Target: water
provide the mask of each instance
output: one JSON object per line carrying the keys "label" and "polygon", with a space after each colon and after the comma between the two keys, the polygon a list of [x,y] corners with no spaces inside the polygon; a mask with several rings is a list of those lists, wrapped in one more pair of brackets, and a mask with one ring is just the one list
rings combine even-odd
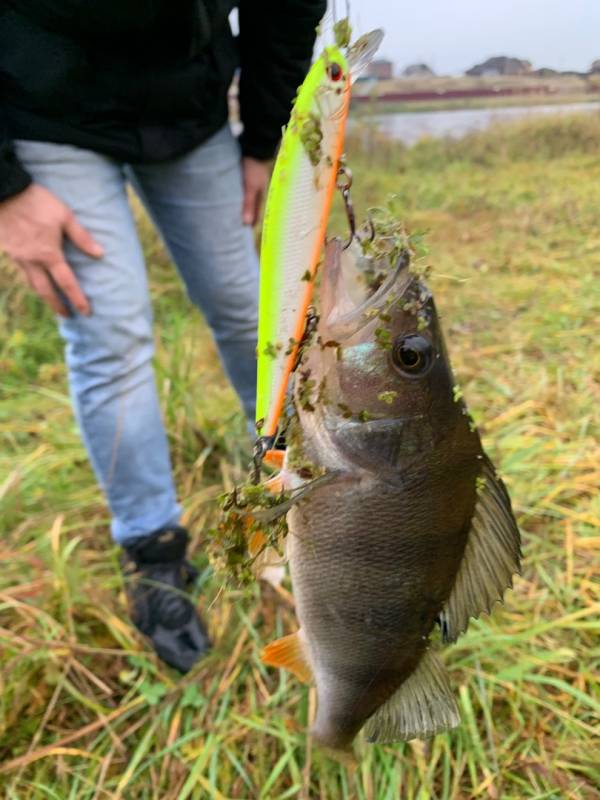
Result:
{"label": "water", "polygon": [[399,139],[409,146],[425,136],[436,137],[460,137],[470,132],[485,129],[497,122],[507,121],[545,114],[563,115],[572,113],[600,111],[600,102],[582,102],[562,105],[540,105],[517,107],[503,107],[480,109],[463,109],[436,111],[393,113],[368,116],[369,121],[375,122],[381,131],[392,138]]}

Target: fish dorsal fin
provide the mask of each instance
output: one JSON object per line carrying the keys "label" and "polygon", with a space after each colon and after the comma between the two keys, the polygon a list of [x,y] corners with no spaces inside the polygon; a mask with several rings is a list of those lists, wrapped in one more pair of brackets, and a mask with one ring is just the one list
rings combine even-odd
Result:
{"label": "fish dorsal fin", "polygon": [[419,738],[428,738],[440,732],[456,727],[460,721],[458,710],[450,685],[446,669],[433,650],[426,650],[415,670],[393,695],[370,718],[363,729],[368,742],[388,743]]}
{"label": "fish dorsal fin", "polygon": [[261,660],[267,665],[286,669],[291,672],[303,683],[311,683],[313,679],[312,671],[305,655],[300,632],[300,631],[273,641],[264,648],[261,654]]}
{"label": "fish dorsal fin", "polygon": [[467,630],[470,617],[477,617],[484,611],[489,613],[495,602],[502,600],[505,590],[512,586],[513,574],[519,573],[521,552],[519,530],[513,514],[509,495],[502,481],[497,475],[489,458],[484,455],[477,500],[464,554],[452,592],[439,618],[443,640],[451,643]]}

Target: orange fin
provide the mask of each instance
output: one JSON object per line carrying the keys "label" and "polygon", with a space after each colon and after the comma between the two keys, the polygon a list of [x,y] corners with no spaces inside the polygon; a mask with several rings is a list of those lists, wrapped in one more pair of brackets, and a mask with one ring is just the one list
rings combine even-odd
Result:
{"label": "orange fin", "polygon": [[264,488],[272,494],[280,494],[284,489],[283,484],[283,480],[281,474],[277,474],[267,480],[264,484]]}
{"label": "orange fin", "polygon": [[285,455],[285,451],[281,450],[271,449],[266,452],[263,458],[263,462],[269,466],[281,469],[282,468]]}
{"label": "orange fin", "polygon": [[283,637],[272,642],[264,648],[261,654],[261,660],[267,665],[286,669],[294,674],[302,683],[311,683],[313,679],[312,671],[305,657],[299,632]]}
{"label": "orange fin", "polygon": [[248,542],[248,552],[251,558],[254,558],[262,550],[268,540],[265,535],[262,531],[258,530],[253,532]]}

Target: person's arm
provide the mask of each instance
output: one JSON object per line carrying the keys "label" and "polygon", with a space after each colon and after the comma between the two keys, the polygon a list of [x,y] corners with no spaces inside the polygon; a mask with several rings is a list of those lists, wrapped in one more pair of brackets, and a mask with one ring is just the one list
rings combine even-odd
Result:
{"label": "person's arm", "polygon": [[0,100],[0,202],[8,198],[21,192],[29,186],[32,181],[29,175],[16,158],[12,144],[8,136],[2,114],[1,99]]}
{"label": "person's arm", "polygon": [[243,129],[240,141],[243,157],[244,203],[242,215],[245,224],[252,224],[256,222],[269,177],[268,161],[273,158],[284,126],[288,120],[293,99],[309,68],[318,24],[326,9],[326,0],[240,0],[239,7],[241,65],[240,84],[240,113]]}
{"label": "person's arm", "polygon": [[326,9],[326,0],[239,0],[241,66],[240,81],[240,114],[244,129],[240,139],[243,155],[261,160],[273,158],[280,138],[282,127],[288,120],[293,99],[309,68],[316,35],[316,28]]}

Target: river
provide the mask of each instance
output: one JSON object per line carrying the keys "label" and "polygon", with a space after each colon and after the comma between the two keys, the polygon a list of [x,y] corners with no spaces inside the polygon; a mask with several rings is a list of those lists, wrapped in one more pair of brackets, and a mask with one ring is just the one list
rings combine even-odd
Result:
{"label": "river", "polygon": [[562,105],[557,104],[510,107],[499,107],[480,109],[463,109],[432,111],[417,111],[371,115],[363,119],[374,122],[382,132],[409,145],[424,137],[460,137],[470,132],[484,129],[497,122],[508,121],[533,116],[549,114],[561,115],[582,112],[593,112],[600,113],[600,102],[582,102]]}

